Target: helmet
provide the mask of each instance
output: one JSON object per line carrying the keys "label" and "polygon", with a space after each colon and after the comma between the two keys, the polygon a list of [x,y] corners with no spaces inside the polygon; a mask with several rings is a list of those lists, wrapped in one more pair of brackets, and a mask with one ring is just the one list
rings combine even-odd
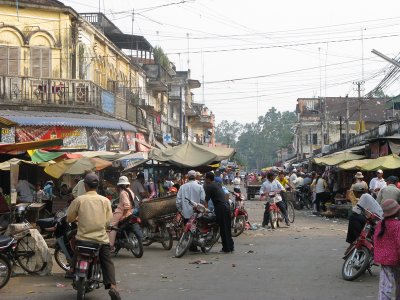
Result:
{"label": "helmet", "polygon": [[128,176],[121,176],[119,179],[118,183],[116,184],[119,185],[130,185],[130,183],[127,177]]}

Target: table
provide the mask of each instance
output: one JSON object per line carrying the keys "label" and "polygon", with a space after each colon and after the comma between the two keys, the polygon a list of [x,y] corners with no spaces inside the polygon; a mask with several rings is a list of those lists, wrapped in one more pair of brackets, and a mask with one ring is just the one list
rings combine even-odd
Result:
{"label": "table", "polygon": [[29,207],[28,213],[29,215],[29,211],[32,211],[32,213],[31,217],[34,217],[28,219],[28,216],[27,217],[28,221],[33,222],[35,223],[39,218],[40,220],[40,212],[45,208],[46,204],[47,203],[32,203]]}

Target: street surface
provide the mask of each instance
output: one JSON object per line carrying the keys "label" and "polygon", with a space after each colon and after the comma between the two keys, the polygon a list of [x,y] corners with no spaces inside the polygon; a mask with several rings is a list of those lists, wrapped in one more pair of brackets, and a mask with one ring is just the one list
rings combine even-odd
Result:
{"label": "street surface", "polygon": [[[231,300],[242,299],[269,299],[273,300],[284,299],[306,300],[317,299],[376,299],[377,295],[379,272],[378,266],[373,268],[374,278],[367,274],[354,282],[346,282],[341,277],[342,255],[347,246],[344,241],[348,222],[342,219],[338,220],[312,216],[309,211],[296,211],[296,221],[290,228],[284,227],[274,231],[262,229],[245,231],[242,235],[235,239],[235,254],[218,254],[222,244],[217,244],[209,254],[190,253],[179,259],[173,257],[174,248],[170,251],[163,250],[158,244],[145,247],[144,257],[137,259],[127,252],[122,252],[114,259],[119,287],[123,299],[160,299],[165,300],[188,299],[227,299]],[[70,280],[64,279],[64,275],[54,262],[53,276],[34,276],[20,275],[12,278],[7,286],[0,291],[0,299],[55,299],[59,300],[76,298],[76,292],[72,289]],[[263,205],[259,200],[246,201],[251,223],[261,223]],[[87,294],[87,300],[110,299],[103,288]],[[212,264],[189,264],[198,259],[204,260]]]}

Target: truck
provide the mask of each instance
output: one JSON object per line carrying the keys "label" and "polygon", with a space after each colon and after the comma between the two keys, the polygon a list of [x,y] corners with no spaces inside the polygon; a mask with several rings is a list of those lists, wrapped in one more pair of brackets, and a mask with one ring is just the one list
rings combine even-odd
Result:
{"label": "truck", "polygon": [[254,180],[250,180],[248,179],[245,184],[246,186],[247,200],[251,200],[250,199],[255,197],[255,195],[259,195],[259,191],[263,182],[259,181],[255,178]]}

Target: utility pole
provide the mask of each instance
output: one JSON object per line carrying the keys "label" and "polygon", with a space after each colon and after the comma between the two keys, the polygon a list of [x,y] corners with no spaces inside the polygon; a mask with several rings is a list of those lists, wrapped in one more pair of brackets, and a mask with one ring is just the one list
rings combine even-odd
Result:
{"label": "utility pole", "polygon": [[126,119],[129,120],[128,110],[129,106],[128,105],[131,100],[132,98],[133,100],[132,85],[132,69],[133,52],[132,54],[133,48],[133,36],[134,18],[134,10],[132,10],[131,29],[131,39],[130,52],[129,71],[129,98],[124,100],[126,101]]}
{"label": "utility pole", "polygon": [[341,147],[343,146],[342,143],[342,116],[340,116],[339,119],[339,131],[340,137],[339,139]]}
{"label": "utility pole", "polygon": [[365,90],[364,89],[363,86],[365,82],[364,81],[360,81],[358,82],[353,82],[357,87],[356,89],[358,93],[358,115],[359,131],[360,135],[362,132],[362,128],[361,107],[362,102],[361,95],[361,91]]}
{"label": "utility pole", "polygon": [[346,147],[348,146],[349,142],[349,102],[348,95],[346,95]]}
{"label": "utility pole", "polygon": [[299,138],[300,142],[300,159],[303,159],[303,142],[302,127],[302,122],[300,118],[300,140]]}
{"label": "utility pole", "polygon": [[313,149],[312,145],[313,147],[312,134],[312,130],[310,126],[309,131],[309,135],[308,140],[309,138],[310,151],[309,149],[310,153],[309,157],[312,157],[313,155]]}

